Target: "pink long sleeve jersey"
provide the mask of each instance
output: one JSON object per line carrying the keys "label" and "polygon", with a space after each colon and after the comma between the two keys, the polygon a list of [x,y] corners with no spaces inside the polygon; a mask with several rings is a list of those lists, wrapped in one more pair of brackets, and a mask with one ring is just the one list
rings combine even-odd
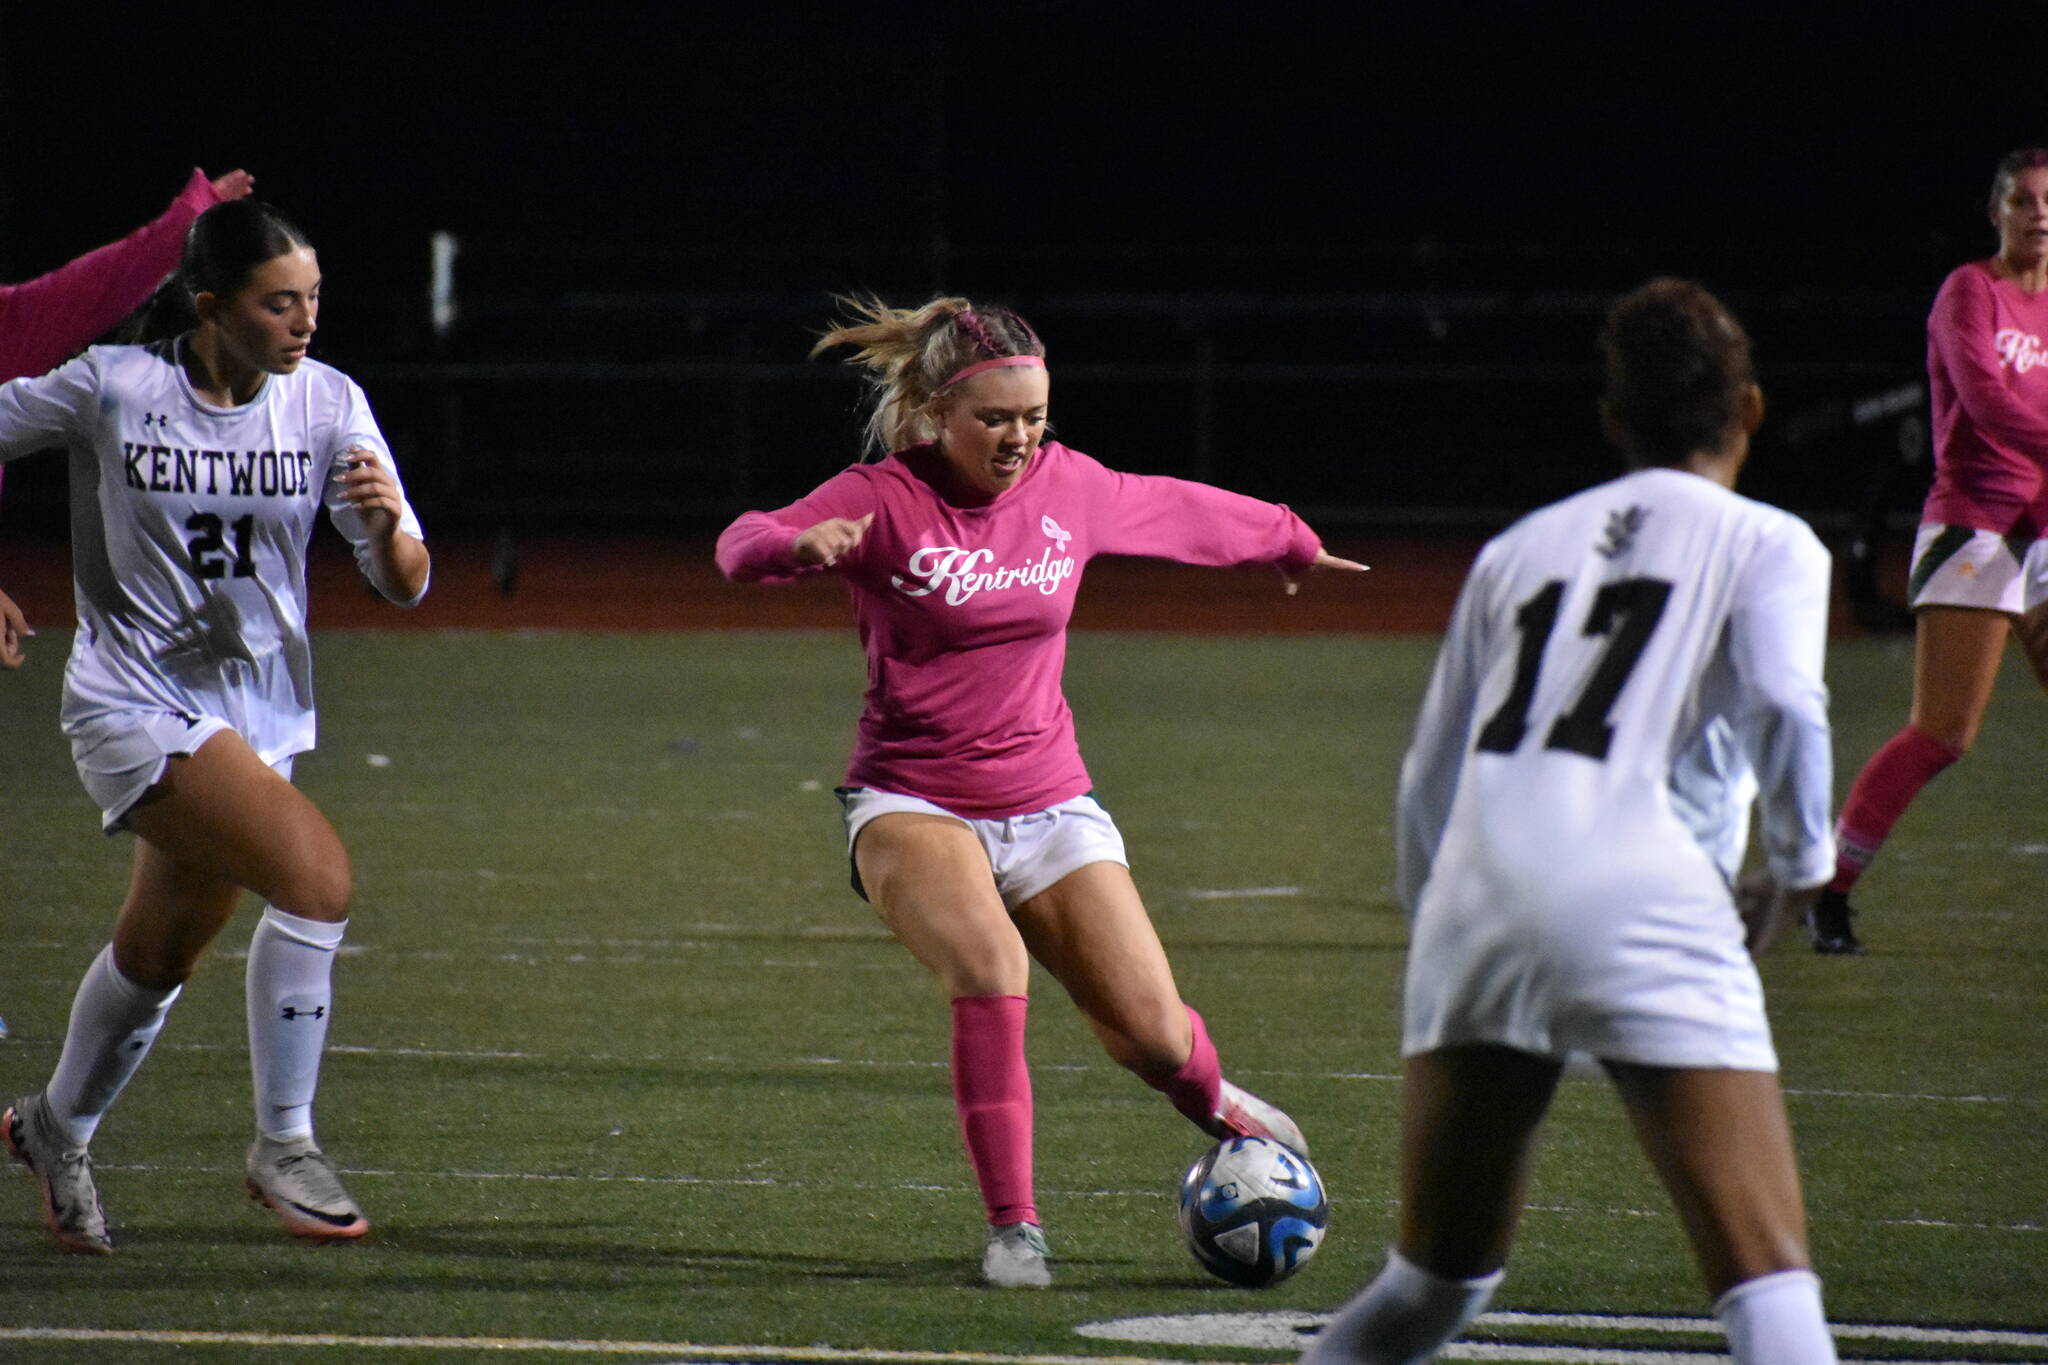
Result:
{"label": "pink long sleeve jersey", "polygon": [[2043,533],[2048,501],[2048,344],[2048,294],[2032,295],[1994,273],[1989,260],[1969,263],[1951,272],[1938,293],[1928,321],[1928,359],[1935,457],[1934,479],[1922,520],[2032,538]]}
{"label": "pink long sleeve jersey", "polygon": [[850,466],[795,504],[739,517],[719,538],[716,560],[729,579],[782,582],[816,570],[798,564],[791,551],[800,533],[825,519],[875,517],[860,546],[833,567],[848,579],[868,668],[868,686],[846,783],[920,797],[968,818],[1004,818],[1044,809],[1091,788],[1061,686],[1066,637],[1082,566],[1097,554],[1139,555],[1214,566],[1266,563],[1304,569],[1320,550],[1318,538],[1289,509],[1194,482],[1120,473],[1055,441],[1043,444],[1018,483],[982,506],[953,505],[936,491],[943,458],[929,445],[900,451],[875,464]]}
{"label": "pink long sleeve jersey", "polygon": [[219,201],[203,171],[195,169],[182,190],[160,216],[117,241],[107,244],[35,279],[0,287],[0,381],[47,372],[104,333],[148,299],[162,279],[178,267],[185,234],[196,217]]}
{"label": "pink long sleeve jersey", "polygon": [[148,299],[165,276],[178,268],[185,234],[198,215],[220,201],[204,172],[195,168],[181,192],[157,218],[123,237],[36,278],[16,284],[0,285],[0,382],[48,372],[109,330]]}

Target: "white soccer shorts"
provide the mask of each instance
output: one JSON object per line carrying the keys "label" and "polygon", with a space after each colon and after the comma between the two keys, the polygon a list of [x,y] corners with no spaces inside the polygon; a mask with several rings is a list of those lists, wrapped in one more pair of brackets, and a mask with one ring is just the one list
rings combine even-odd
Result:
{"label": "white soccer shorts", "polygon": [[1971,607],[2018,615],[2023,610],[2023,578],[2021,554],[2006,538],[1993,531],[1930,523],[1920,525],[1916,535],[1906,596],[1909,608],[1932,606]]}
{"label": "white soccer shorts", "polygon": [[[103,816],[103,830],[111,834],[122,828],[125,815],[164,774],[170,757],[191,755],[216,734],[233,728],[225,719],[166,711],[139,710],[102,714],[67,730],[80,780]],[[295,755],[287,755],[270,766],[289,781]]]}
{"label": "white soccer shorts", "polygon": [[[1011,911],[1085,865],[1106,861],[1128,866],[1124,840],[1108,813],[1091,796],[1078,796],[1042,811],[1000,819],[973,819],[956,814],[922,798],[866,788],[840,789],[850,859],[860,831],[877,816],[894,812],[922,813],[958,820],[973,832],[988,855],[998,894]],[[866,900],[855,866],[854,889]]]}

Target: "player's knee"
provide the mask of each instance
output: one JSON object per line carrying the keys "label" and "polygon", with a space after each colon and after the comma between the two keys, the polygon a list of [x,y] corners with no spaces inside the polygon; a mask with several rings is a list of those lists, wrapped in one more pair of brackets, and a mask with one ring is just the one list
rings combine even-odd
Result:
{"label": "player's knee", "polygon": [[947,960],[937,966],[937,974],[949,997],[1014,995],[1024,993],[1028,984],[1029,961],[1020,944],[990,942],[970,945],[955,945]]}
{"label": "player's knee", "polygon": [[293,870],[277,894],[270,898],[279,908],[307,919],[329,923],[340,922],[348,917],[353,893],[352,871],[346,856],[307,860]]}

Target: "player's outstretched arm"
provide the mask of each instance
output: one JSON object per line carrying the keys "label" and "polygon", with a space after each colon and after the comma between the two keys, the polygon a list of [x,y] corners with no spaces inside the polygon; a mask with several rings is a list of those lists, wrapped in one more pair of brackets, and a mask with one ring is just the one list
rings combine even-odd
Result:
{"label": "player's outstretched arm", "polygon": [[400,483],[374,452],[360,446],[350,447],[347,469],[336,477],[344,499],[360,516],[370,535],[364,567],[377,590],[391,602],[413,604],[424,594],[430,571],[430,556],[423,542],[399,528],[405,505]]}
{"label": "player's outstretched arm", "polygon": [[1290,572],[1283,568],[1284,592],[1289,595],[1294,595],[1308,572],[1319,570],[1334,570],[1352,572],[1362,572],[1370,570],[1368,565],[1334,556],[1319,548],[1316,557],[1300,572]]}
{"label": "player's outstretched arm", "polygon": [[18,669],[24,661],[22,639],[35,634],[28,626],[17,604],[5,592],[0,592],[0,667]]}

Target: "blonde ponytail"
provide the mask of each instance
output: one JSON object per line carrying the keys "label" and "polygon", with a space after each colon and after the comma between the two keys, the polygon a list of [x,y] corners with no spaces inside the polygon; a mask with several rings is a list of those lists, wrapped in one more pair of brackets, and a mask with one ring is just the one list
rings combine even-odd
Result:
{"label": "blonde ponytail", "polygon": [[840,296],[838,302],[855,318],[823,333],[810,352],[813,357],[843,345],[857,348],[846,362],[863,368],[871,394],[864,444],[875,456],[930,441],[937,436],[927,405],[964,368],[981,361],[1019,355],[1044,356],[1043,344],[1022,317],[1002,307],[981,308],[960,296],[940,296],[915,309],[895,309],[873,296]]}

